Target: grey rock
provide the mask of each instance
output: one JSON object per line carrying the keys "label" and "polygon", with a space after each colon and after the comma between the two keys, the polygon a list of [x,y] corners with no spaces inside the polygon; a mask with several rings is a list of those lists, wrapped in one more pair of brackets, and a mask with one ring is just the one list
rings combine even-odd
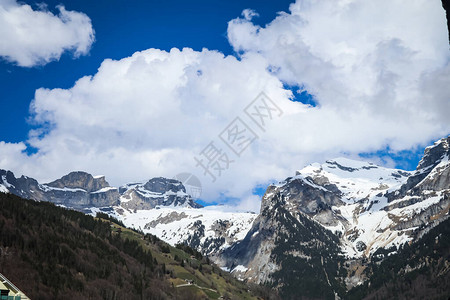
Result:
{"label": "grey rock", "polygon": [[446,189],[450,187],[450,172],[448,164],[444,170],[440,171],[436,179],[427,180],[423,185],[419,185],[437,166],[445,157],[450,157],[450,150],[449,146],[450,142],[450,136],[445,138],[444,138],[437,142],[432,146],[426,148],[423,157],[416,168],[416,172],[408,178],[407,182],[396,191],[386,194],[387,198],[391,201],[401,198],[408,194],[417,195],[422,191],[427,189],[438,190]]}
{"label": "grey rock", "polygon": [[152,179],[150,179],[146,184],[145,182],[144,188],[149,191],[156,193],[164,193],[168,191],[176,192],[180,191],[186,193],[186,189],[180,181],[173,179],[169,179],[161,177],[157,177]]}
{"label": "grey rock", "polygon": [[45,184],[46,186],[58,188],[82,189],[89,193],[95,191],[99,190],[106,187],[109,187],[109,185],[106,181],[104,176],[95,178],[90,174],[85,172],[79,171],[75,171],[77,172],[72,172],[55,181]]}
{"label": "grey rock", "polygon": [[23,176],[19,178],[15,178],[14,174],[10,171],[0,170],[0,176],[8,187],[9,192],[18,196],[39,201],[46,201],[80,210],[89,207],[100,207],[117,205],[119,202],[119,195],[118,190],[109,186],[104,177],[95,178],[90,174],[83,172],[73,172],[63,177],[48,184],[40,184],[34,179],[29,177]]}
{"label": "grey rock", "polygon": [[144,184],[136,183],[138,184],[129,184],[120,188],[121,196],[125,201],[120,204],[125,208],[132,210],[139,210],[152,209],[158,206],[183,206],[195,208],[203,207],[194,201],[190,195],[186,193],[186,190],[184,186],[180,181],[173,179],[169,179],[161,177],[153,178]]}
{"label": "grey rock", "polygon": [[25,176],[21,176],[20,178],[16,178],[14,174],[10,171],[0,169],[0,184],[2,184],[8,189],[10,193],[17,195],[23,198],[36,200],[40,201],[44,200],[44,196],[39,183],[35,179]]}
{"label": "grey rock", "polygon": [[[289,272],[306,268],[316,268],[315,262],[333,265],[335,269],[340,260],[338,253],[339,245],[339,238],[313,221],[302,212],[298,211],[296,213],[288,209],[288,204],[285,197],[279,192],[274,195],[270,195],[262,204],[260,215],[255,220],[251,228],[244,239],[228,248],[221,254],[221,264],[232,270],[237,266],[242,265],[249,269],[243,274],[239,272],[239,275],[254,283],[269,283],[275,287],[282,287],[284,282],[279,280],[284,276],[283,272]],[[305,273],[301,272],[291,276],[297,276],[300,281],[305,279]],[[320,280],[326,281],[327,273],[322,273]]]}
{"label": "grey rock", "polygon": [[358,251],[364,251],[367,247],[365,243],[361,241],[359,241],[356,243],[356,247]]}
{"label": "grey rock", "polygon": [[153,220],[145,225],[144,228],[145,229],[155,228],[158,224],[168,224],[177,221],[181,220],[187,217],[187,215],[183,212],[179,213],[174,211],[175,212],[171,212],[169,215],[162,217],[160,217],[154,220]]}

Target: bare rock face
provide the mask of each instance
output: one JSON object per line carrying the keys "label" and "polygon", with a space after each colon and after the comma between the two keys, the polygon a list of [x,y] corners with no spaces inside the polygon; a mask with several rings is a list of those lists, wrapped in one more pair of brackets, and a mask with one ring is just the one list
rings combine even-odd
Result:
{"label": "bare rock face", "polygon": [[202,206],[194,202],[191,196],[186,193],[186,189],[180,181],[173,179],[169,179],[161,177],[153,178],[144,184],[138,183],[125,185],[119,189],[121,196],[121,206],[130,210],[145,210],[152,209],[158,206],[176,206],[196,208],[200,208]]}
{"label": "bare rock face", "polygon": [[93,177],[92,175],[85,172],[78,171],[76,172],[72,172],[53,182],[43,185],[42,187],[46,194],[47,201],[75,208],[97,207],[101,207],[117,205],[119,202],[119,197],[118,188],[110,187],[104,176]]}
{"label": "bare rock face", "polygon": [[186,193],[186,189],[180,181],[173,179],[169,179],[161,177],[151,178],[146,184],[145,182],[144,188],[149,191],[162,194],[168,191],[171,191],[175,193],[177,192],[181,192]]}
{"label": "bare rock face", "polygon": [[417,195],[426,190],[430,190],[439,191],[447,189],[450,187],[450,163],[449,165],[450,150],[449,146],[450,142],[450,137],[447,137],[435,142],[434,145],[430,146],[425,149],[424,155],[417,167],[415,172],[408,178],[407,182],[396,191],[389,193],[386,195],[390,201],[401,198],[407,195]]}
{"label": "bare rock face", "polygon": [[97,191],[103,188],[109,187],[109,185],[106,181],[104,176],[94,178],[92,175],[85,172],[79,171],[75,171],[77,172],[72,172],[66,175],[61,178],[50,183],[46,184],[46,186],[63,189],[63,188],[78,189],[82,189],[89,193],[92,192]]}
{"label": "bare rock face", "polygon": [[95,177],[85,172],[73,172],[59,179],[48,184],[40,184],[34,179],[24,176],[16,179],[12,172],[8,171],[0,170],[3,186],[7,187],[8,192],[15,194],[24,198],[33,199],[39,201],[48,201],[57,204],[77,209],[81,209],[89,207],[101,207],[117,205],[119,202],[119,196],[118,189],[109,186],[104,177]]}
{"label": "bare rock face", "polygon": [[187,218],[187,215],[183,212],[179,213],[174,211],[167,215],[163,217],[161,217],[148,223],[144,226],[144,229],[148,229],[155,228],[157,225],[162,224],[167,224]]}
{"label": "bare rock face", "polygon": [[118,189],[113,187],[106,187],[99,190],[94,191],[90,193],[89,194],[89,201],[91,202],[88,204],[94,207],[108,207],[116,205],[120,204],[119,203],[119,198],[120,196],[118,192]]}
{"label": "bare rock face", "polygon": [[17,195],[23,198],[30,199],[34,199],[39,201],[44,200],[44,195],[39,183],[34,179],[29,177],[23,176],[16,178],[12,171],[0,170],[0,191],[7,192]]}
{"label": "bare rock face", "polygon": [[[341,193],[338,188],[324,177],[314,178],[307,176],[306,178],[298,174],[293,178],[288,178],[283,182],[275,186],[276,185],[269,186],[262,200],[262,207],[269,206],[273,195],[278,193],[288,199],[287,206],[288,210],[293,211],[299,211],[310,216],[317,216],[325,224],[332,225],[336,225],[336,217],[331,209],[332,206],[337,206],[342,204],[341,197]],[[322,185],[318,185],[319,181]]]}
{"label": "bare rock face", "polygon": [[343,280],[338,280],[343,259],[340,255],[339,244],[339,238],[335,235],[307,217],[305,213],[299,211],[295,212],[288,208],[287,197],[278,192],[274,195],[267,196],[262,205],[260,214],[255,220],[252,227],[243,240],[235,244],[223,252],[221,264],[225,266],[240,279],[245,279],[251,282],[262,284],[266,284],[281,290],[283,295],[285,289],[299,288],[298,284],[315,285],[321,290],[319,294],[311,294],[307,297],[316,298],[334,298],[335,292],[341,289],[344,284]]}

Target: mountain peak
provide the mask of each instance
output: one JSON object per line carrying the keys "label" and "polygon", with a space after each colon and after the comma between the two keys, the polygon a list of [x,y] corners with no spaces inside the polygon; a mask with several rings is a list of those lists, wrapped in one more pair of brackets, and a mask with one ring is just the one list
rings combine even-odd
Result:
{"label": "mountain peak", "polygon": [[449,148],[450,140],[450,135],[437,141],[431,146],[427,147],[424,152],[424,155],[417,167],[417,171],[421,170],[430,169],[434,168],[437,164],[439,164],[445,156],[449,157],[450,151],[450,146]]}
{"label": "mountain peak", "polygon": [[135,210],[140,209],[152,209],[161,206],[182,206],[184,207],[199,208],[203,206],[193,201],[192,197],[186,193],[186,190],[183,184],[179,181],[175,179],[170,179],[162,177],[156,177],[151,179],[144,184],[140,183],[127,184],[119,189],[121,195],[120,200],[124,208]]}
{"label": "mountain peak", "polygon": [[91,192],[99,190],[103,188],[110,187],[104,176],[94,177],[90,174],[86,172],[82,171],[74,171],[64,176],[59,179],[45,185],[56,188],[68,188],[77,189],[77,188],[86,190],[87,192]]}
{"label": "mountain peak", "polygon": [[376,187],[381,182],[388,182],[395,185],[397,184],[405,178],[411,175],[411,172],[378,166],[373,163],[365,161],[360,161],[341,157],[333,159],[329,160],[322,164],[316,163],[311,164],[296,172],[296,177],[310,178],[315,181],[321,178],[327,178],[330,182],[339,183],[346,180],[347,187],[349,184],[354,185],[360,183],[363,178],[365,183],[372,182]]}
{"label": "mountain peak", "polygon": [[450,173],[449,162],[450,152],[449,148],[450,140],[450,136],[436,141],[433,145],[426,148],[423,157],[419,163],[416,170],[413,175],[410,176],[405,184],[397,191],[387,195],[390,201],[403,197],[407,194],[419,194],[424,190],[443,190],[448,188],[450,181]]}
{"label": "mountain peak", "polygon": [[148,190],[149,191],[156,193],[165,193],[169,191],[175,192],[175,193],[180,191],[186,193],[186,189],[185,188],[181,182],[175,179],[170,179],[162,177],[157,177],[150,179],[146,184],[145,182],[144,188]]}
{"label": "mountain peak", "polygon": [[336,166],[342,170],[343,170],[351,172],[360,169],[377,168],[379,167],[370,162],[355,160],[343,157],[339,157],[329,160],[325,162],[330,166]]}

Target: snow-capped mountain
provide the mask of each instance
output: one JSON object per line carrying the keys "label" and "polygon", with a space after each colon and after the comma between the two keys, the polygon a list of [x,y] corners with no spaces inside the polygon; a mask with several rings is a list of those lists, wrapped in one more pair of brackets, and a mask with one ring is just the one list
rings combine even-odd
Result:
{"label": "snow-capped mountain", "polygon": [[401,230],[391,230],[393,216],[401,216],[404,211],[397,211],[388,213],[384,209],[388,203],[388,199],[384,194],[389,191],[397,190],[404,184],[411,173],[400,170],[380,167],[369,163],[342,158],[338,158],[321,165],[313,164],[297,172],[295,177],[274,187],[265,197],[269,197],[275,192],[279,192],[283,195],[288,195],[294,185],[311,184],[311,188],[321,190],[321,194],[325,195],[323,200],[318,197],[304,197],[301,192],[292,197],[288,197],[288,205],[297,206],[300,211],[306,214],[329,230],[342,236],[343,248],[344,253],[351,257],[368,256],[379,248],[394,245],[398,245],[411,238]]}
{"label": "snow-capped mountain", "polygon": [[22,176],[17,179],[11,171],[0,170],[0,191],[5,192],[9,192],[28,199],[33,199],[39,201],[48,201],[56,204],[78,209],[82,209],[88,207],[99,207],[110,206],[118,204],[119,193],[117,188],[110,187],[104,176],[98,176],[94,177],[86,172],[72,172],[55,181],[45,184],[40,184],[34,179],[26,176]]}
{"label": "snow-capped mountain", "polygon": [[11,171],[0,170],[0,192],[9,192],[25,198],[33,199],[39,201],[48,201],[71,208],[88,212],[92,209],[103,208],[110,208],[122,205],[124,209],[134,210],[141,209],[151,209],[157,206],[185,207],[198,208],[202,206],[194,202],[191,196],[187,194],[184,186],[179,181],[160,177],[151,179],[145,183],[134,183],[125,185],[119,188],[111,187],[104,176],[93,176],[85,172],[78,171],[69,173],[61,178],[49,183],[43,184],[38,183],[35,179],[25,176],[18,177],[17,179]]}
{"label": "snow-capped mountain", "polygon": [[[0,170],[0,192],[7,192],[40,201],[48,201],[94,214],[100,210],[114,215],[127,225],[155,235],[171,244],[184,243],[208,255],[217,263],[241,279],[257,283],[266,283],[289,294],[289,289],[299,288],[299,283],[307,289],[312,286],[325,298],[340,294],[347,288],[360,284],[368,277],[364,272],[368,263],[374,258],[379,259],[388,253],[395,253],[399,246],[418,240],[433,227],[449,217],[450,201],[450,136],[427,148],[416,170],[411,172],[377,166],[371,163],[342,158],[329,160],[322,164],[314,163],[296,172],[295,176],[268,187],[262,200],[260,213],[227,212],[221,207],[202,207],[194,201],[180,181],[158,177],[145,182],[127,184],[119,188],[110,187],[103,176],[93,176],[84,172],[73,172],[51,183],[41,184],[26,175],[16,179],[12,172]],[[312,299],[319,294],[310,294]]]}
{"label": "snow-capped mountain", "polygon": [[152,179],[145,183],[133,183],[120,187],[120,205],[114,207],[116,217],[122,220],[127,226],[141,230],[145,233],[150,233],[173,245],[180,243],[184,243],[205,254],[212,255],[228,247],[232,244],[244,238],[257,214],[246,212],[225,212],[221,206],[211,206],[203,208],[190,197],[182,183],[176,180],[158,177]]}
{"label": "snow-capped mountain", "polygon": [[362,282],[365,278],[361,274],[365,264],[380,248],[384,249],[396,247],[419,238],[432,227],[449,217],[450,197],[450,174],[449,151],[450,136],[441,140],[426,149],[423,158],[414,172],[385,168],[368,163],[342,158],[330,160],[323,164],[312,164],[297,172],[295,176],[269,187],[262,199],[261,211],[244,239],[221,252],[219,263],[233,271],[240,278],[259,283],[269,283],[278,288],[288,288],[292,278],[296,278],[297,282],[308,282],[308,271],[316,272],[313,267],[322,266],[323,271],[316,274],[313,280],[323,280],[324,285],[332,294],[345,286],[350,287]]}
{"label": "snow-capped mountain", "polygon": [[84,172],[73,172],[59,179],[47,184],[40,184],[34,179],[24,176],[16,179],[12,172],[0,170],[0,192],[9,192],[23,197],[40,201],[47,201],[94,215],[98,212],[104,212],[112,215],[121,220],[128,226],[142,230],[146,233],[152,233],[170,244],[185,243],[202,252],[212,255],[242,239],[250,228],[257,214],[246,212],[224,212],[222,207],[215,206],[204,208],[193,200],[181,182],[177,180],[160,177],[153,178],[144,183],[130,183],[118,188],[110,187],[104,176],[93,176]]}
{"label": "snow-capped mountain", "polygon": [[123,208],[134,210],[148,210],[160,206],[185,207],[198,208],[203,207],[196,202],[195,203],[190,195],[186,193],[186,189],[180,181],[173,179],[169,179],[161,177],[154,178],[145,183],[133,183],[122,186],[119,190],[120,194],[120,203]]}
{"label": "snow-capped mountain", "polygon": [[[229,212],[223,211],[219,206],[211,206],[203,208],[193,208],[184,206],[176,207],[171,207],[159,206],[155,209],[129,210],[122,210],[120,217],[126,225],[141,230],[145,233],[150,233],[173,245],[180,243],[184,243],[201,252],[212,256],[236,242],[242,240],[250,229],[257,214],[249,212]],[[122,208],[116,208],[117,211]]]}

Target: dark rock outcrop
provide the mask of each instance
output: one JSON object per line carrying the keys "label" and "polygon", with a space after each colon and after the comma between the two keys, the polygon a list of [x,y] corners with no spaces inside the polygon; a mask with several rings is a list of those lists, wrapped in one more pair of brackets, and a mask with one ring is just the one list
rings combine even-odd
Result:
{"label": "dark rock outcrop", "polygon": [[46,186],[58,188],[82,189],[89,193],[92,192],[97,191],[103,188],[110,187],[104,176],[94,177],[90,174],[85,172],[80,171],[76,171],[68,174],[59,179],[52,182],[46,184]]}
{"label": "dark rock outcrop", "polygon": [[[286,208],[286,198],[278,193],[262,204],[260,215],[255,220],[252,227],[243,240],[226,249],[222,255],[223,262],[230,270],[237,269],[233,272],[240,278],[249,280],[253,282],[266,284],[278,289],[281,295],[287,299],[291,299],[295,294],[295,290],[301,290],[303,295],[313,299],[330,299],[339,294],[343,289],[344,284],[343,279],[338,276],[339,272],[344,272],[341,268],[343,259],[340,255],[339,238],[308,217],[302,212],[294,213]],[[239,266],[245,266],[244,272]]]}
{"label": "dark rock outcrop", "polygon": [[121,193],[123,207],[132,210],[137,210],[152,209],[158,206],[183,206],[195,208],[199,208],[203,206],[193,201],[192,197],[186,193],[186,189],[180,181],[173,179],[169,179],[161,177],[151,178],[146,184],[132,184],[124,186],[119,189]]}
{"label": "dark rock outcrop", "polygon": [[9,192],[24,198],[40,201],[46,201],[65,206],[77,209],[81,209],[89,207],[98,207],[113,206],[119,204],[119,194],[117,189],[109,186],[104,177],[95,177],[85,172],[72,172],[62,178],[47,184],[40,184],[34,179],[29,177],[23,176],[19,178],[15,178],[14,174],[10,171],[0,170],[1,184],[7,188]]}
{"label": "dark rock outcrop", "polygon": [[[407,195],[418,195],[425,190],[433,190],[438,191],[450,188],[450,166],[448,163],[441,166],[440,165],[443,160],[448,160],[450,156],[450,150],[449,146],[450,142],[450,136],[438,141],[433,145],[425,149],[424,155],[417,167],[415,173],[410,176],[405,184],[400,187],[401,188],[396,191],[385,194],[389,201],[402,198]],[[430,173],[435,172],[437,175],[431,178],[427,178]]]}
{"label": "dark rock outcrop", "polygon": [[449,45],[450,43],[450,0],[442,0],[442,5],[444,9],[446,12],[447,26],[449,37]]}

